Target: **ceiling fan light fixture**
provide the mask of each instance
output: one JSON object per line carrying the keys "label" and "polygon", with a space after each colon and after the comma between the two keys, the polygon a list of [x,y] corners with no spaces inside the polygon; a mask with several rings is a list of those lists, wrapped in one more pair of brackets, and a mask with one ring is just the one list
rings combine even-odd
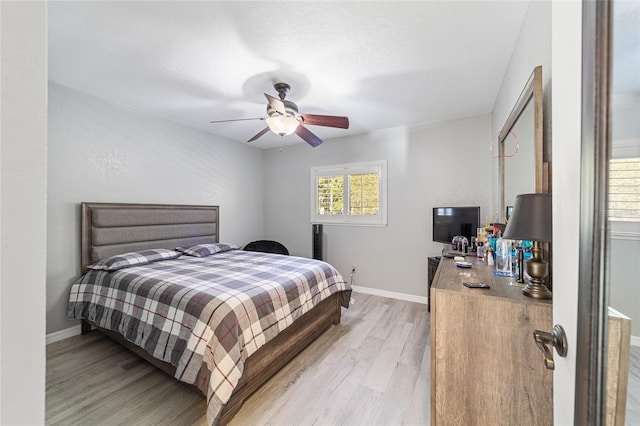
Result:
{"label": "ceiling fan light fixture", "polygon": [[312,147],[316,147],[322,143],[322,139],[307,129],[306,125],[312,125],[348,129],[349,127],[349,117],[312,114],[299,114],[297,105],[293,102],[284,99],[290,87],[287,83],[276,83],[274,87],[278,93],[279,99],[266,93],[264,94],[268,102],[266,107],[267,117],[253,118],[249,119],[219,120],[213,121],[210,123],[219,123],[232,121],[255,120],[265,120],[267,126],[246,142],[253,142],[270,131],[282,137],[295,133]]}
{"label": "ceiling fan light fixture", "polygon": [[300,124],[299,120],[292,116],[284,116],[280,115],[278,116],[272,116],[266,118],[266,123],[270,130],[276,134],[281,136],[285,136],[290,135],[295,132],[297,128]]}

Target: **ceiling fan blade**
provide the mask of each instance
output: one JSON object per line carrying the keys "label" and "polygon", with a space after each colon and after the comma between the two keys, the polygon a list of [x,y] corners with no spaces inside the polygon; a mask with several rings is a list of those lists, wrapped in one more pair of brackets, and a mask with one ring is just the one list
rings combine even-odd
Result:
{"label": "ceiling fan blade", "polygon": [[240,121],[259,120],[264,120],[267,118],[263,117],[257,117],[255,118],[244,118],[236,119],[218,120],[212,121],[209,123],[214,123],[233,122]]}
{"label": "ceiling fan blade", "polygon": [[270,130],[269,127],[266,127],[258,133],[246,142],[251,142],[256,140],[265,134]]}
{"label": "ceiling fan blade", "polygon": [[340,116],[321,115],[309,114],[299,114],[303,119],[304,124],[309,125],[315,125],[347,129],[349,128],[349,121],[348,117]]}
{"label": "ceiling fan blade", "polygon": [[284,102],[281,100],[275,97],[265,93],[266,94],[264,94],[268,101],[271,107],[282,115],[286,115],[286,111]]}
{"label": "ceiling fan blade", "polygon": [[323,141],[318,137],[302,125],[299,125],[296,130],[295,133],[313,147],[316,147],[322,143]]}

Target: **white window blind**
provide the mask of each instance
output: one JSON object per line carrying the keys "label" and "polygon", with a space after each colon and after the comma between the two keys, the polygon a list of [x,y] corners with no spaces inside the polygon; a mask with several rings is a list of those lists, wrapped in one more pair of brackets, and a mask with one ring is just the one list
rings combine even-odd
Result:
{"label": "white window blind", "polygon": [[377,161],[373,162],[344,164],[322,167],[315,167],[311,169],[311,221],[315,223],[366,225],[386,225],[386,161]]}
{"label": "white window blind", "polygon": [[362,173],[349,175],[349,213],[352,215],[378,215],[380,207],[379,186],[379,177],[378,173]]}
{"label": "white window blind", "polygon": [[317,198],[318,202],[317,207],[317,213],[321,215],[342,215],[344,212],[344,176],[317,176]]}
{"label": "white window blind", "polygon": [[619,221],[635,221],[640,222],[640,158],[620,158],[610,160],[609,179],[609,219]]}

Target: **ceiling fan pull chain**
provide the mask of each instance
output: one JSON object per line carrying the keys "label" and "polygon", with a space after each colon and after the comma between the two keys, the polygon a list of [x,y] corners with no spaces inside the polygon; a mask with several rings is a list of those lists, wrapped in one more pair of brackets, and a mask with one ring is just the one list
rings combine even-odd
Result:
{"label": "ceiling fan pull chain", "polygon": [[279,151],[283,151],[284,139],[285,135],[283,134],[279,135],[281,136],[281,142]]}

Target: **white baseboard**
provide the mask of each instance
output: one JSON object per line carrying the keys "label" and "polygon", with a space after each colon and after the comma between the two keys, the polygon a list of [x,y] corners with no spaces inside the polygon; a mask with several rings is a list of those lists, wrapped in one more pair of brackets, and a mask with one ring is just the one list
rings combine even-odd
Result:
{"label": "white baseboard", "polygon": [[66,329],[51,333],[46,335],[46,345],[53,343],[81,334],[81,325],[77,325]]}
{"label": "white baseboard", "polygon": [[356,292],[378,296],[401,300],[424,304],[427,305],[427,297],[395,292],[384,290],[353,285],[352,288]]}
{"label": "white baseboard", "polygon": [[[426,297],[407,294],[358,286],[351,286],[355,292],[390,298],[424,304],[427,304],[427,299]],[[71,337],[81,334],[81,326],[77,325],[66,329],[51,333],[46,335],[46,345]],[[640,336],[635,336],[631,335],[631,346],[640,347]]]}

